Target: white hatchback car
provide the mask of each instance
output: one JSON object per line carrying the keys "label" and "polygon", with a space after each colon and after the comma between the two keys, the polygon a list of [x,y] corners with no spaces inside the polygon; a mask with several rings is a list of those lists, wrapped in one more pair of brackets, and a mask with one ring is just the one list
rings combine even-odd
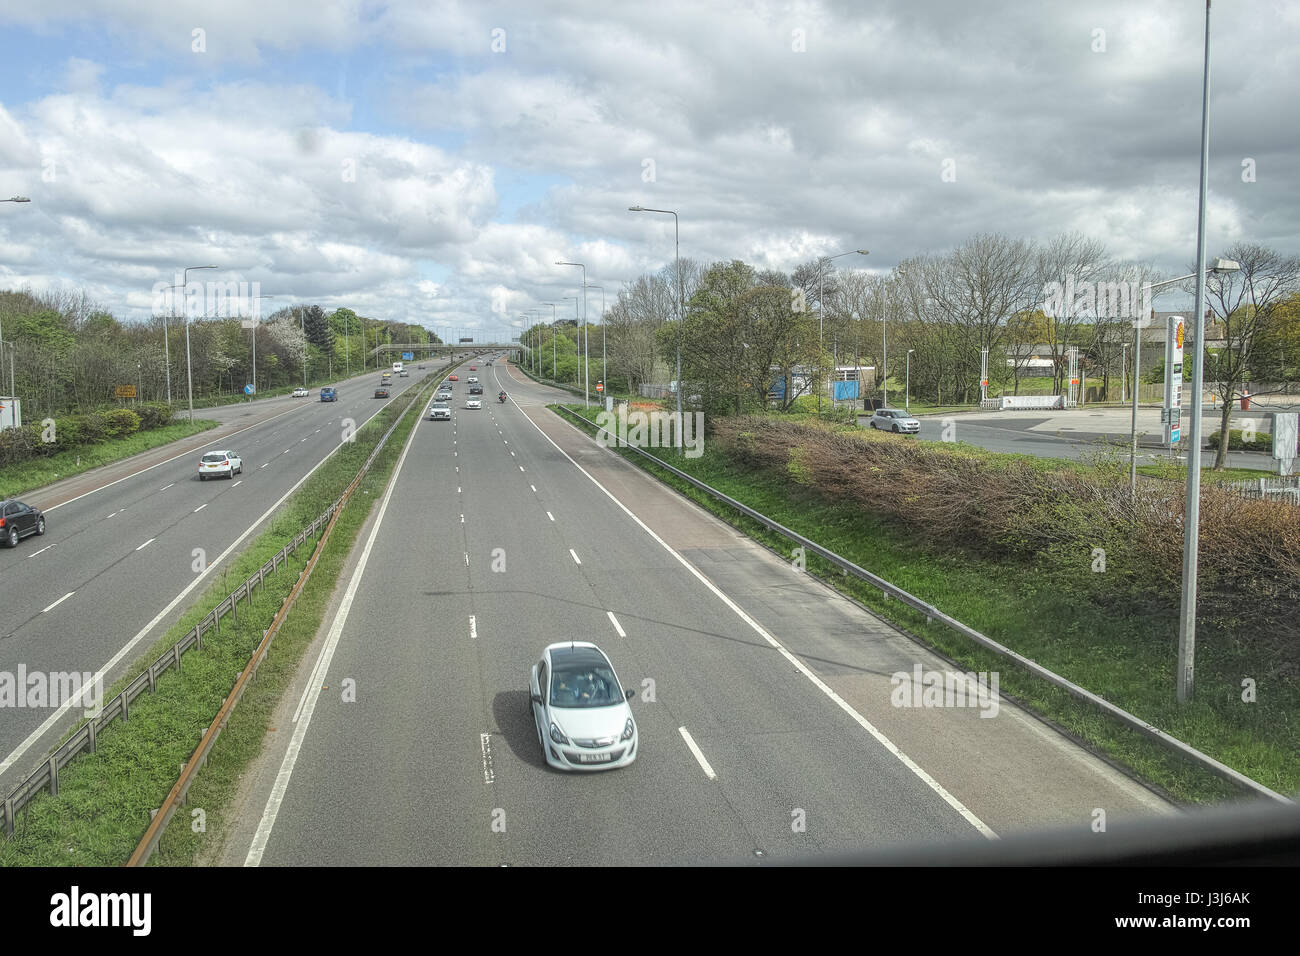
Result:
{"label": "white hatchback car", "polygon": [[199,464],[199,480],[205,480],[210,477],[224,477],[233,479],[234,475],[242,473],[242,459],[234,452],[230,450],[214,450],[204,454]]}
{"label": "white hatchback car", "polygon": [[549,766],[569,770],[596,770],[628,766],[637,756],[638,733],[628,702],[634,695],[634,690],[623,691],[609,658],[594,644],[589,642],[564,642],[546,646],[539,662],[532,667],[530,679],[531,708],[539,743]]}
{"label": "white hatchback car", "polygon": [[481,409],[482,405],[482,401],[478,398],[468,398],[466,401],[466,409]]}
{"label": "white hatchback car", "polygon": [[898,433],[919,433],[920,421],[903,410],[891,408],[882,408],[876,410],[872,416],[869,423],[873,429],[883,429]]}
{"label": "white hatchback car", "polygon": [[292,397],[298,398],[303,397],[308,397],[310,393],[308,389],[303,387],[298,387],[293,390]]}

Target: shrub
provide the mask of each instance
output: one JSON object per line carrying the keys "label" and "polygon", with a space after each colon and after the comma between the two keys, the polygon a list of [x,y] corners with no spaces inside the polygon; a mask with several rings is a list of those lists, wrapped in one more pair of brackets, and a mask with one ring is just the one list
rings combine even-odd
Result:
{"label": "shrub", "polygon": [[[1272,435],[1267,433],[1256,433],[1254,441],[1246,442],[1243,438],[1244,430],[1230,429],[1228,450],[1270,452],[1272,448]],[[1221,440],[1221,430],[1217,430],[1208,438],[1207,443],[1210,448],[1217,449]]]}

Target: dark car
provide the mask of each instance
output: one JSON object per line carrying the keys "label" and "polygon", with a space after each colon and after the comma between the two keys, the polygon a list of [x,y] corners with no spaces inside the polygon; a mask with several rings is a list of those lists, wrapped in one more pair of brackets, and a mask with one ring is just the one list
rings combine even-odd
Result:
{"label": "dark car", "polygon": [[390,390],[385,387],[380,387],[375,389],[374,398],[390,398]]}
{"label": "dark car", "polygon": [[331,387],[323,387],[320,391],[320,402],[333,402],[337,401],[337,396],[335,388]]}
{"label": "dark car", "polygon": [[480,395],[484,394],[484,387],[480,384],[474,384],[469,386],[469,395]]}
{"label": "dark car", "polygon": [[42,511],[16,499],[0,501],[0,544],[10,547],[16,547],[20,539],[32,535],[44,535],[46,528],[45,518]]}

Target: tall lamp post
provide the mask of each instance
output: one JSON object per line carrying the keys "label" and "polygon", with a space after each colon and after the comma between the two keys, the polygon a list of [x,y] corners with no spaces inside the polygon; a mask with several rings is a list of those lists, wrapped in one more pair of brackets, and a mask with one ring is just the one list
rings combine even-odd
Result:
{"label": "tall lamp post", "polygon": [[557,260],[555,264],[560,265],[576,266],[581,268],[583,277],[582,310],[582,320],[584,369],[584,406],[589,405],[589,351],[587,343],[590,335],[587,330],[586,284],[585,264],[574,262],[561,261]]}
{"label": "tall lamp post", "polygon": [[589,285],[588,288],[599,289],[601,292],[601,310],[602,342],[601,369],[601,380],[604,384],[604,394],[608,393],[609,387],[606,363],[605,306],[604,287],[596,285]]}
{"label": "tall lamp post", "polygon": [[[190,321],[189,310],[185,309],[186,346],[187,370],[187,384],[189,420],[193,424],[192,366],[190,342]],[[194,271],[206,269],[218,269],[217,265],[204,265],[195,267],[188,267],[183,270],[183,281],[182,285],[183,295],[188,286],[188,271]],[[203,300],[206,306],[206,295]]]}
{"label": "tall lamp post", "polygon": [[[251,320],[252,342],[252,374],[253,396],[257,396],[256,341],[256,334],[260,321],[259,310],[255,305],[252,310],[254,314]],[[253,297],[254,301],[266,298],[274,298],[274,295],[260,295]],[[305,380],[305,370],[304,372],[304,382]]]}
{"label": "tall lamp post", "polygon": [[557,370],[556,356],[555,335],[555,324],[557,320],[556,313],[556,302],[547,302],[542,304],[550,306],[552,310],[552,317],[551,330],[553,358],[553,380],[556,380]]}
{"label": "tall lamp post", "polygon": [[[824,301],[823,294],[825,269],[819,271],[818,282],[819,340],[819,356],[818,361],[820,366],[821,354],[824,350],[823,332],[824,310]],[[822,257],[822,261],[829,262],[840,257],[857,254],[865,256],[869,254],[869,250],[852,250],[848,252],[827,257]],[[821,413],[822,394],[823,390],[819,380],[818,391],[818,415]]]}
{"label": "tall lamp post", "polygon": [[[563,296],[562,299],[568,301],[574,301],[575,305],[575,321],[578,319],[578,297]],[[575,356],[576,354],[577,344],[575,341]],[[554,347],[554,338],[553,340],[553,349]]]}
{"label": "tall lamp post", "polygon": [[[11,351],[10,358],[10,394],[12,395],[15,390],[13,352],[15,345],[11,341],[10,346]],[[11,198],[0,200],[0,202],[27,203],[31,202],[30,198],[22,196],[16,195]],[[0,324],[0,343],[3,343],[3,335],[2,324]],[[2,374],[2,360],[0,360],[0,374]]]}
{"label": "tall lamp post", "polygon": [[910,356],[916,349],[908,349],[906,355],[905,393],[905,411],[910,411]]}
{"label": "tall lamp post", "polygon": [[679,218],[676,210],[656,209],[637,205],[628,208],[633,212],[648,212],[673,215],[674,221],[675,245],[675,269],[679,286],[678,307],[678,321],[676,357],[677,373],[676,401],[677,411],[677,426],[679,433],[676,439],[679,448],[681,444],[680,431],[683,422],[682,403],[682,376],[681,349],[682,327],[684,320],[684,289],[681,272],[679,238]]}

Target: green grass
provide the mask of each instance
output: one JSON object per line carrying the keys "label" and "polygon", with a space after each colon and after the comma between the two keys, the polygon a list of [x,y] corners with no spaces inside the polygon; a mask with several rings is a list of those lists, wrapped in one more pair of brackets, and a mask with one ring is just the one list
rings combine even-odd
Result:
{"label": "green grass", "polygon": [[[697,460],[660,452],[673,465],[911,593],[974,628],[1280,793],[1300,792],[1300,754],[1296,749],[1300,689],[1293,680],[1262,680],[1257,703],[1242,703],[1241,680],[1265,669],[1230,634],[1202,626],[1198,631],[1196,696],[1191,704],[1178,705],[1175,694],[1177,605],[1117,607],[1091,599],[1074,575],[1047,575],[1012,562],[996,563],[963,552],[957,545],[937,551],[906,531],[852,505],[827,501],[783,474],[746,472],[709,445]],[[1238,794],[1238,789],[1211,773],[1185,761],[1114,720],[938,623],[928,623],[925,617],[812,555],[807,569],[967,670],[997,670],[1002,691],[1178,800],[1187,803],[1216,803]],[[632,452],[623,455],[789,560],[793,543],[726,507]]]}
{"label": "green grass", "polygon": [[[61,771],[59,798],[43,793],[20,814],[14,838],[0,845],[0,865],[119,865],[129,857],[148,825],[151,811],[160,805],[192,753],[292,587],[311,552],[307,544],[256,593],[252,607],[240,606],[238,625],[226,616],[219,635],[205,635],[203,650],[184,655],[181,672],[170,670],[159,678],[155,692],[134,701],[128,723],[116,722],[101,732],[97,753],[80,757]],[[418,422],[423,396],[433,381],[395,402],[358,430],[355,442],[341,447],[282,507],[265,531],[223,571],[217,574],[202,598],[137,661],[134,667],[105,694],[107,701],[181,637],[242,580],[255,571],[344,491],[384,432],[404,407],[414,406],[344,510],[309,585],[304,590],[191,791],[187,806],[179,809],[163,841],[161,862],[187,862],[223,831],[222,811],[242,770],[260,751],[269,715],[319,625],[351,543],[390,474],[409,430]],[[206,834],[193,834],[191,812],[200,807],[208,814]]]}
{"label": "green grass", "polygon": [[0,499],[16,496],[59,480],[86,472],[91,470],[211,429],[219,425],[216,421],[197,419],[192,423],[185,421],[76,449],[71,449],[49,457],[6,466],[0,476]]}

